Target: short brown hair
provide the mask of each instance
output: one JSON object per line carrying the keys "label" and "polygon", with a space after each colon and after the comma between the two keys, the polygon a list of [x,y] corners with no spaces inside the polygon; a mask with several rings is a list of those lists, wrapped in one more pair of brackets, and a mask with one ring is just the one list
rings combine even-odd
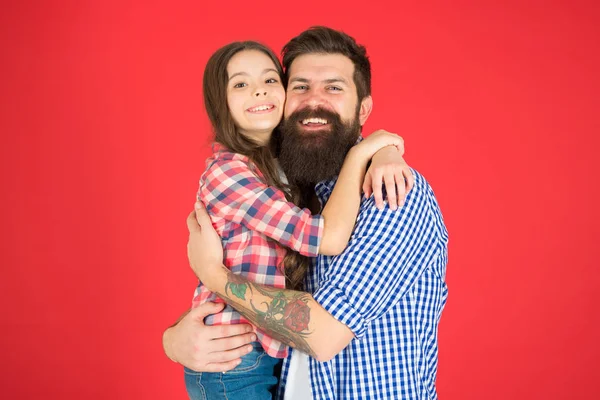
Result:
{"label": "short brown hair", "polygon": [[371,68],[365,47],[357,43],[355,39],[343,32],[322,26],[316,26],[308,29],[298,35],[289,41],[282,49],[283,65],[286,74],[289,73],[289,69],[293,61],[299,56],[307,54],[340,54],[349,58],[352,62],[354,66],[354,75],[353,77],[357,92],[359,104],[366,97],[371,95]]}

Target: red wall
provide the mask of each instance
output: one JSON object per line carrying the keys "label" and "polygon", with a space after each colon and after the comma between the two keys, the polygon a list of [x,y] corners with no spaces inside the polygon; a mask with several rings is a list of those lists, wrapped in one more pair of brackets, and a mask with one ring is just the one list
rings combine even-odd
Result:
{"label": "red wall", "polygon": [[599,103],[599,9],[593,2],[446,2],[384,6],[359,1],[354,9],[345,2],[307,1],[284,5],[273,2],[213,2],[53,2],[4,3],[0,16],[1,70],[0,147],[2,224],[0,297],[3,307],[1,324],[2,398],[185,399],[181,370],[162,355],[161,332],[189,305],[195,280],[187,265],[185,216],[191,210],[210,135],[201,100],[201,78],[204,64],[215,48],[235,39],[258,39],[278,50],[289,39],[311,25],[324,24],[346,31],[368,46],[373,66],[374,110],[365,132],[383,127],[405,137],[408,161],[428,177],[439,199],[450,234],[449,299],[440,327],[439,396],[445,400],[590,398],[600,377],[597,366],[599,329],[597,291],[600,287],[598,187]]}

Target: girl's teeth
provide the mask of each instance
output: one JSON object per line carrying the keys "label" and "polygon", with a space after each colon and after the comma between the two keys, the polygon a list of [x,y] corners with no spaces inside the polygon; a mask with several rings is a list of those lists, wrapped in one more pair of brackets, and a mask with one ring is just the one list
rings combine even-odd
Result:
{"label": "girl's teeth", "polygon": [[259,106],[261,107],[257,107],[250,110],[251,111],[260,111],[267,110],[273,108],[270,106]]}

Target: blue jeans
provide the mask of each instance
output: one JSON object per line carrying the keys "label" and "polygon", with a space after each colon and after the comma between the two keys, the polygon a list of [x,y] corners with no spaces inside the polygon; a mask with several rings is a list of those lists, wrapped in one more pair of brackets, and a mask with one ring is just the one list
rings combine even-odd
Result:
{"label": "blue jeans", "polygon": [[278,376],[275,376],[274,370],[280,360],[267,355],[258,341],[252,343],[254,350],[241,358],[241,362],[235,369],[222,373],[195,372],[185,367],[185,379],[186,389],[190,400],[270,400],[278,381]]}

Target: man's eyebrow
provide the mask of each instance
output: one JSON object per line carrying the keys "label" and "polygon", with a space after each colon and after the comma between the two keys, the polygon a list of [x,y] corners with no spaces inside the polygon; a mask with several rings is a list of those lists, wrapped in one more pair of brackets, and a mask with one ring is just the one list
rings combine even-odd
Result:
{"label": "man's eyebrow", "polygon": [[[346,85],[346,86],[350,86],[347,80],[342,77],[336,77],[327,79],[321,81],[325,84],[338,83],[342,83]],[[289,83],[299,82],[300,83],[309,83],[309,80],[305,78],[301,77],[294,77],[289,80]]]}
{"label": "man's eyebrow", "polygon": [[289,83],[297,82],[304,83],[309,83],[309,80],[305,78],[301,77],[294,77],[289,80]]}
{"label": "man's eyebrow", "polygon": [[346,79],[345,79],[342,77],[335,77],[333,78],[327,79],[323,81],[323,82],[327,84],[336,83],[342,83],[348,86],[349,86],[349,84]]}

